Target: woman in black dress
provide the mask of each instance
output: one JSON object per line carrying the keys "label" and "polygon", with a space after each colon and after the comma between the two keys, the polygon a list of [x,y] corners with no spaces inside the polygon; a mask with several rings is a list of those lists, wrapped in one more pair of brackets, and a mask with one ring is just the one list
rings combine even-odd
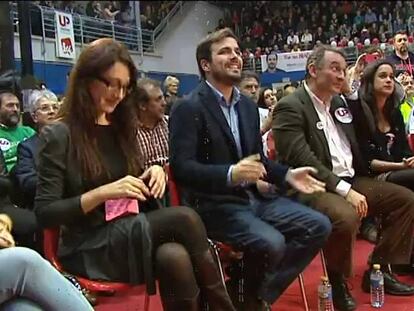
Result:
{"label": "woman in black dress", "polygon": [[[112,39],[106,38],[94,41],[82,51],[70,77],[66,99],[57,122],[44,128],[42,132],[39,155],[38,184],[35,205],[36,214],[40,223],[45,227],[61,227],[61,241],[59,247],[59,256],[65,269],[69,272],[93,279],[119,281],[135,284],[146,283],[149,294],[155,294],[155,277],[159,280],[160,291],[164,310],[199,310],[199,299],[200,291],[212,310],[234,310],[209,249],[205,229],[196,212],[186,207],[172,208],[158,208],[157,200],[164,195],[166,177],[162,167],[153,165],[144,172],[137,142],[137,121],[134,117],[133,99],[136,88],[137,71],[126,48]],[[139,211],[107,222],[105,213],[108,202],[122,203],[120,199],[129,203],[139,202]]]}

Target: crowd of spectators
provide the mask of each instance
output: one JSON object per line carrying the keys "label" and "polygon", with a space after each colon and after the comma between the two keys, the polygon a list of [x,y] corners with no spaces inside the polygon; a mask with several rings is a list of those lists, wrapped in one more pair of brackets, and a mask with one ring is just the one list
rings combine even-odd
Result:
{"label": "crowd of spectators", "polygon": [[394,33],[404,29],[410,36],[414,30],[414,10],[412,1],[303,1],[299,2],[289,1],[274,2],[270,1],[244,2],[228,1],[220,4],[224,7],[225,16],[219,23],[217,28],[232,27],[239,35],[243,52],[248,55],[253,54],[257,57],[264,54],[296,51],[312,49],[317,44],[329,44],[340,47],[353,46],[361,47],[372,44],[389,43]]}
{"label": "crowd of spectators", "polygon": [[140,5],[141,23],[143,29],[154,30],[156,26],[160,24],[160,23],[167,15],[175,5],[178,1],[140,1]]}

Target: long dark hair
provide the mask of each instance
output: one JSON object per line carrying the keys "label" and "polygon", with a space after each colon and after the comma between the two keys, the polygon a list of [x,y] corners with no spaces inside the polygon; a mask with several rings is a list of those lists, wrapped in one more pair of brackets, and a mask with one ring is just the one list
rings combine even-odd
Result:
{"label": "long dark hair", "polygon": [[270,90],[273,92],[273,89],[269,87],[264,87],[260,89],[259,94],[258,102],[257,103],[258,107],[267,109],[269,108],[266,104],[264,94],[265,96],[265,91]]}
{"label": "long dark hair", "polygon": [[[375,94],[374,83],[375,79],[375,75],[381,65],[390,65],[395,75],[395,68],[393,64],[389,61],[385,59],[381,59],[369,64],[365,69],[361,81],[361,86],[359,94],[361,100],[361,104],[365,104],[368,105],[372,112],[374,118],[375,124],[369,124],[371,132],[375,132],[377,126],[379,111],[376,103]],[[383,109],[383,114],[387,121],[391,124],[392,122],[392,114],[394,109],[398,106],[399,102],[398,96],[396,93],[395,82],[394,84],[394,89],[391,95],[387,99]]]}
{"label": "long dark hair", "polygon": [[[75,159],[79,162],[83,176],[92,181],[103,173],[109,174],[98,151],[96,131],[96,125],[97,110],[88,88],[95,77],[99,77],[115,63],[120,62],[128,67],[130,76],[129,94],[133,94],[136,88],[137,71],[128,51],[123,45],[110,38],[103,38],[95,41],[82,51],[70,75],[67,92],[64,103],[57,118],[66,123],[69,128]],[[137,144],[137,122],[135,116],[131,95],[126,95],[110,116],[111,124],[115,131],[117,139],[125,156],[128,166],[128,173],[137,176],[142,169],[142,161]]]}

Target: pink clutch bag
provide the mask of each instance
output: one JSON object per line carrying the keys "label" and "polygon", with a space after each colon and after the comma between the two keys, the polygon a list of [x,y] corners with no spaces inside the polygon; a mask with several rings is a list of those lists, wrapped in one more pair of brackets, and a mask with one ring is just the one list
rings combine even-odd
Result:
{"label": "pink clutch bag", "polygon": [[123,199],[119,199],[109,200],[105,202],[105,217],[106,221],[110,221],[117,218],[133,214],[138,214],[139,212],[139,208],[138,201],[135,199],[121,198]]}

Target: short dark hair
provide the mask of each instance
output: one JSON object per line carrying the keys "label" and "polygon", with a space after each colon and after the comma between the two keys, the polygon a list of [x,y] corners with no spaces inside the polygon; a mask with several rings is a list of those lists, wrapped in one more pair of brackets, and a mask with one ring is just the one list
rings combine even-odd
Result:
{"label": "short dark hair", "polygon": [[161,90],[161,84],[159,81],[148,78],[142,78],[137,81],[137,85],[136,94],[134,97],[139,107],[140,106],[145,105],[150,99],[150,97],[147,90],[146,86],[151,86],[155,88],[160,88]]}
{"label": "short dark hair", "polygon": [[317,68],[321,68],[324,60],[325,53],[330,51],[339,54],[346,60],[346,57],[343,51],[337,48],[327,45],[322,45],[315,48],[309,56],[306,63],[306,69],[305,80],[307,80],[310,78],[309,67],[313,63]]}
{"label": "short dark hair", "polygon": [[1,90],[0,93],[0,109],[3,103],[3,97],[5,97],[7,95],[11,96],[9,95],[15,96],[20,100],[18,96],[11,91],[9,90]]}
{"label": "short dark hair", "polygon": [[407,32],[404,30],[400,30],[396,31],[393,37],[394,38],[398,35],[407,35]]}
{"label": "short dark hair", "polygon": [[266,60],[267,62],[268,60],[270,55],[275,55],[276,59],[277,60],[278,60],[278,56],[277,53],[272,52],[268,54],[267,53]]}
{"label": "short dark hair", "polygon": [[211,51],[211,46],[215,43],[219,42],[228,37],[233,38],[238,42],[239,42],[237,37],[230,28],[225,28],[220,30],[219,30],[208,35],[198,44],[196,51],[196,58],[200,74],[203,79],[205,79],[205,73],[201,66],[201,60],[205,59],[211,63],[212,58]]}
{"label": "short dark hair", "polygon": [[240,82],[246,79],[255,78],[259,85],[260,83],[260,79],[257,73],[253,71],[243,71],[241,75],[241,77]]}

